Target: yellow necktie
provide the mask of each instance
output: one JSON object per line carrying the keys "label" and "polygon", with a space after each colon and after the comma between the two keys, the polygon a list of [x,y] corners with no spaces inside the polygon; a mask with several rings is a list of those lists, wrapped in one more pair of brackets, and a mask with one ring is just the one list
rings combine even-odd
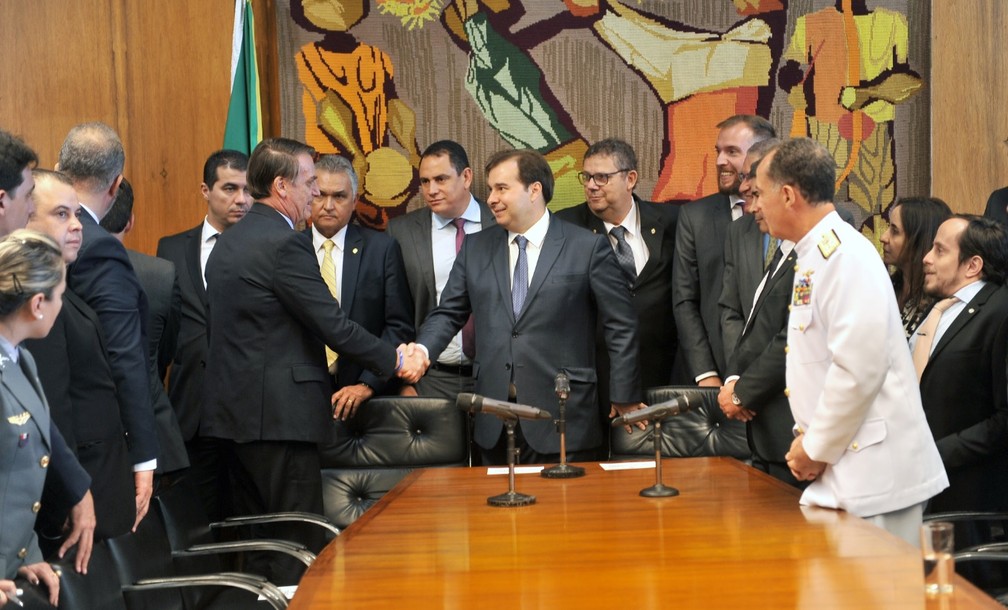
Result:
{"label": "yellow necktie", "polygon": [[928,362],[934,341],[934,337],[943,313],[959,300],[956,296],[952,296],[941,300],[936,303],[916,332],[918,336],[912,355],[912,357],[919,381]]}
{"label": "yellow necktie", "polygon": [[[335,267],[332,256],[332,251],[335,244],[330,238],[323,242],[324,253],[320,267],[322,277],[333,297],[338,300],[336,280]],[[326,346],[327,364],[330,372],[334,373],[338,354]]]}

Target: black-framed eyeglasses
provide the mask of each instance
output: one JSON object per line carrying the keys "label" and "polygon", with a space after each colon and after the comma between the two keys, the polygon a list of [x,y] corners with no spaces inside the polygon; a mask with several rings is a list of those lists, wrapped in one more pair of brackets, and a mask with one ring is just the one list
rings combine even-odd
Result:
{"label": "black-framed eyeglasses", "polygon": [[755,180],[755,172],[748,173],[744,172],[739,172],[738,177],[740,182],[743,182],[747,180]]}
{"label": "black-framed eyeglasses", "polygon": [[621,169],[613,172],[605,173],[600,173],[590,174],[583,171],[577,173],[578,180],[582,185],[587,184],[589,180],[593,180],[597,186],[605,186],[609,181],[611,177],[619,173],[631,171],[630,169]]}

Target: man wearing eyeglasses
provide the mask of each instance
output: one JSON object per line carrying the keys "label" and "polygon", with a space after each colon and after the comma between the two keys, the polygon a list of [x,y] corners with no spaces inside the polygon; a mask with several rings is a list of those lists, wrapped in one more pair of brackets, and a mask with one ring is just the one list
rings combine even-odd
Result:
{"label": "man wearing eyeglasses", "polygon": [[[636,153],[626,141],[609,138],[596,143],[588,148],[578,178],[584,187],[586,202],[557,212],[557,217],[602,235],[607,235],[619,262],[638,317],[642,387],[646,388],[670,384],[677,340],[672,308],[672,266],[678,206],[660,205],[642,200],[633,193],[638,179]],[[603,342],[597,342],[597,358],[600,389],[600,404],[608,406],[609,359]],[[606,407],[603,417],[609,415]]]}
{"label": "man wearing eyeglasses", "polygon": [[677,366],[677,372],[701,386],[720,387],[725,367],[725,352],[720,324],[719,301],[723,280],[725,236],[729,223],[742,217],[742,199],[739,193],[741,168],[748,150],[755,142],[777,136],[774,128],[766,119],[751,115],[735,115],[717,124],[720,130],[715,147],[715,159],[719,192],[686,204],[680,211],[675,242],[673,304],[683,362]]}

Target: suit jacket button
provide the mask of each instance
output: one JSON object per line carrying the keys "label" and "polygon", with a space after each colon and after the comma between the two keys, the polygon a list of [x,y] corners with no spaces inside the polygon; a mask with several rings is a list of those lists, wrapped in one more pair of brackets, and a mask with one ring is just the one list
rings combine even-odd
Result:
{"label": "suit jacket button", "polygon": [[19,550],[17,555],[19,559],[24,559],[27,555],[27,548],[23,548]]}
{"label": "suit jacket button", "polygon": [[32,511],[33,513],[37,513],[39,512],[41,507],[41,503],[39,502],[35,502],[32,506]]}
{"label": "suit jacket button", "polygon": [[513,332],[512,334],[512,338],[517,338],[519,337],[519,333],[517,332]]}
{"label": "suit jacket button", "polygon": [[509,363],[505,364],[505,369],[507,370],[511,370],[511,366],[513,366]]}
{"label": "suit jacket button", "polygon": [[49,464],[50,460],[49,455],[45,455],[40,458],[39,464],[40,463],[41,468],[47,468]]}

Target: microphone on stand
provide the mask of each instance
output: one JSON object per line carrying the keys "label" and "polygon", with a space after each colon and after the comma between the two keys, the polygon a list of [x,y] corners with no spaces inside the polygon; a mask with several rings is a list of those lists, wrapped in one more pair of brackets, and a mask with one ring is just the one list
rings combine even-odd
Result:
{"label": "microphone on stand", "polygon": [[532,406],[502,401],[470,393],[459,393],[457,399],[457,405],[459,409],[473,413],[481,412],[496,415],[505,419],[552,419],[552,415],[548,412]]}
{"label": "microphone on stand", "polygon": [[667,418],[673,416],[686,412],[690,409],[689,399],[685,396],[681,396],[665,401],[640,409],[631,412],[615,418],[612,423],[613,428],[632,424],[643,421],[662,421]]}

